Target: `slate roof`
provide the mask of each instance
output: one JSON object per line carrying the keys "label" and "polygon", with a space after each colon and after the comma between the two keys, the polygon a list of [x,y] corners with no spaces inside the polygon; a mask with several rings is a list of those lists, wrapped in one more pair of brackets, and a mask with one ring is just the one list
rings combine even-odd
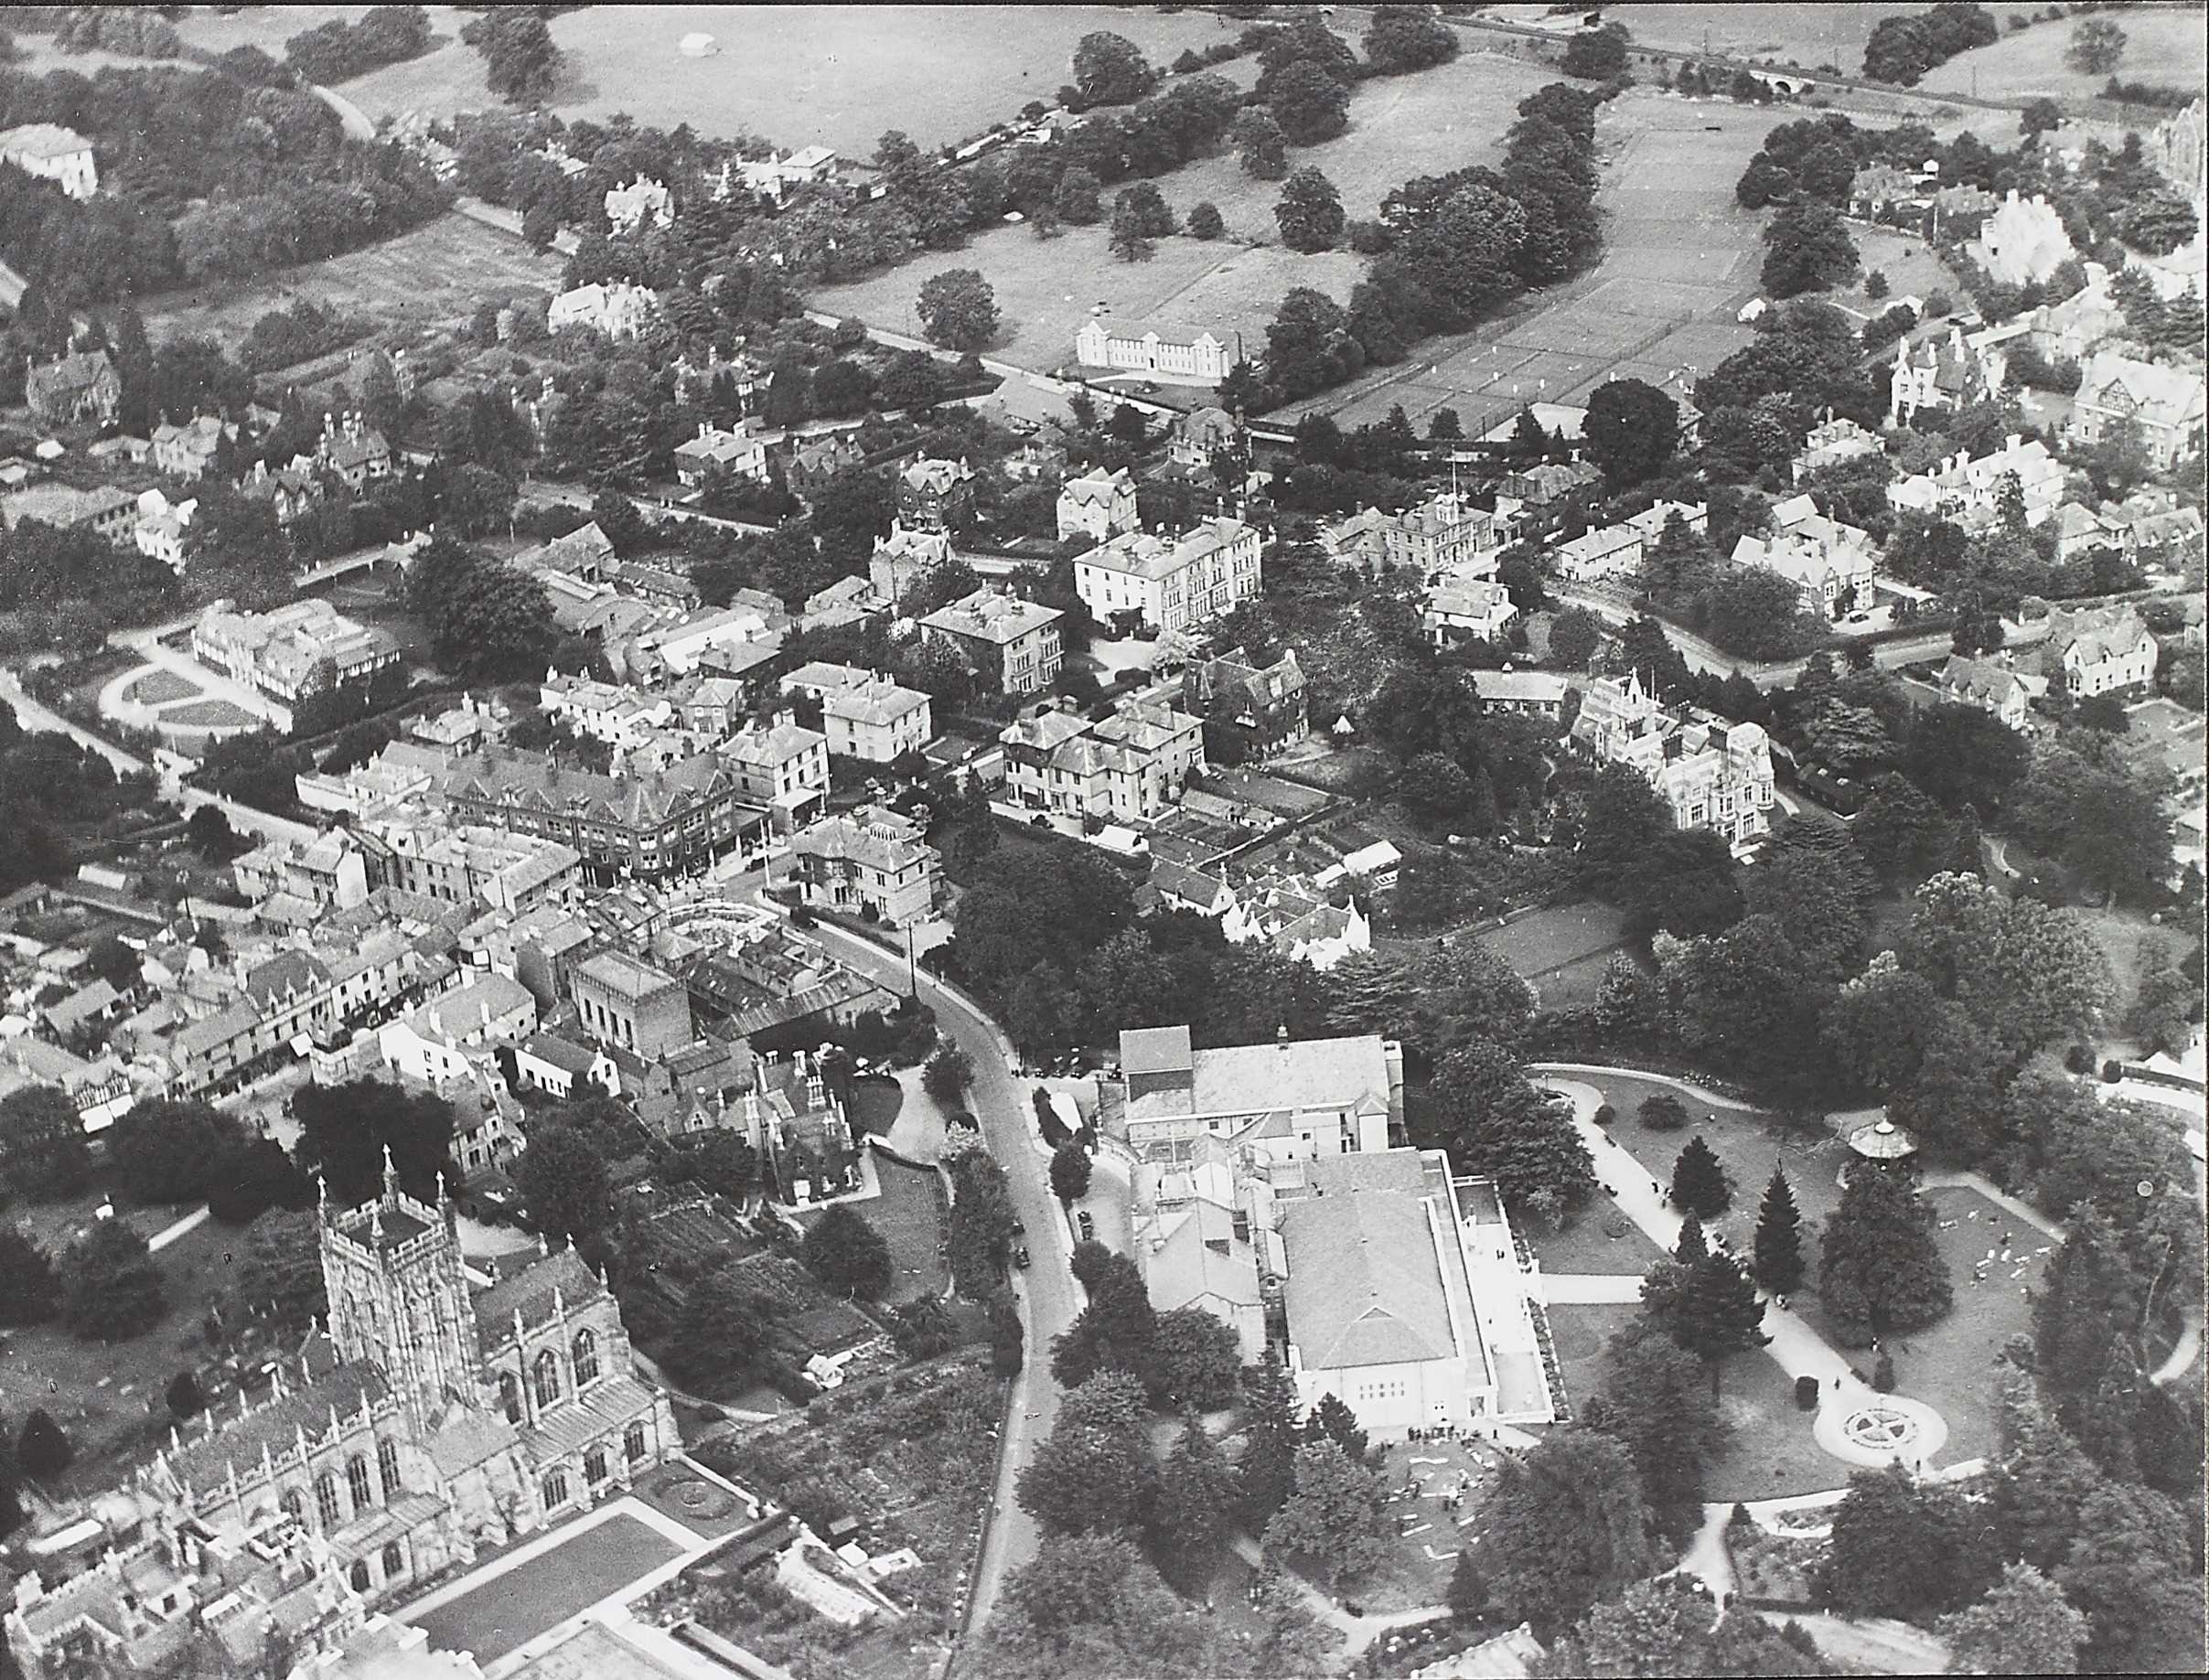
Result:
{"label": "slate roof", "polygon": [[368,1362],[337,1363],[312,1380],[280,1396],[263,1400],[242,1417],[229,1417],[211,1433],[188,1439],[168,1456],[171,1468],[183,1484],[203,1489],[226,1481],[229,1466],[257,1468],[263,1445],[273,1453],[293,1447],[301,1429],[313,1438],[327,1430],[332,1410],[342,1419],[357,1416],[365,1402],[373,1407],[389,1391],[381,1369]]}
{"label": "slate roof", "polygon": [[560,1291],[570,1307],[600,1297],[606,1290],[598,1279],[572,1247],[559,1250],[476,1296],[473,1304],[487,1349],[511,1336],[513,1315],[519,1311],[525,1327],[533,1328],[552,1319],[555,1289]]}
{"label": "slate roof", "polygon": [[[1284,1294],[1290,1333],[1308,1371],[1442,1360],[1456,1354],[1441,1269],[1420,1188],[1423,1181],[1417,1155],[1406,1157],[1336,1158],[1312,1162],[1315,1195],[1284,1204],[1282,1229],[1289,1268]],[[1352,1171],[1335,1171],[1346,1160],[1357,1162]]]}

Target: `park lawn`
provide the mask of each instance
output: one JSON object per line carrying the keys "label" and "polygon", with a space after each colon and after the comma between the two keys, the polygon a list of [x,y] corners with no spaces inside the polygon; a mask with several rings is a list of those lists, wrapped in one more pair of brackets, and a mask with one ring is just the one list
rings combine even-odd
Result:
{"label": "park lawn", "polygon": [[149,329],[157,342],[189,335],[210,335],[234,350],[263,314],[304,298],[372,318],[380,328],[420,328],[465,321],[479,300],[532,293],[549,295],[561,290],[562,261],[457,213],[448,213],[408,232],[321,262],[273,272],[255,284],[218,281],[150,298],[145,305]]}
{"label": "park lawn", "polygon": [[[1047,6],[872,6],[634,5],[581,8],[552,18],[552,29],[572,69],[552,106],[563,118],[603,120],[618,111],[665,129],[685,123],[708,135],[757,134],[788,150],[822,143],[849,159],[865,159],[885,130],[903,129],[926,150],[957,143],[1016,114],[1031,101],[1055,105],[1078,41],[1092,31],[1112,31],[1134,42],[1161,70],[1183,51],[1230,37],[1242,27],[1194,10],[1166,15],[1154,8],[1070,5]],[[712,57],[685,59],[676,44],[692,31],[711,34],[722,49]],[[1241,60],[1225,68],[1251,78],[1255,61]]]}
{"label": "park lawn", "polygon": [[1606,1198],[1600,1197],[1587,1208],[1570,1217],[1561,1230],[1529,1237],[1544,1273],[1573,1275],[1644,1275],[1662,1253],[1653,1239]]}
{"label": "park lawn", "polygon": [[2145,914],[2126,908],[2075,906],[2067,911],[2090,930],[2109,965],[2113,984],[2109,1025],[2118,1029],[2137,993],[2142,966],[2140,947],[2144,942],[2162,947],[2174,965],[2182,961],[2192,942],[2192,931],[2182,924],[2152,924]]}
{"label": "park lawn", "polygon": [[[96,1489],[114,1482],[117,1460],[138,1457],[166,1434],[172,1421],[164,1403],[165,1386],[181,1370],[194,1368],[210,1398],[231,1386],[211,1369],[203,1323],[209,1308],[220,1309],[234,1325],[243,1322],[235,1310],[234,1261],[241,1233],[209,1219],[152,1257],[162,1271],[167,1311],[145,1334],[114,1343],[79,1340],[56,1323],[8,1331],[0,1340],[0,1414],[17,1428],[29,1410],[42,1407],[59,1423],[76,1450],[76,1461],[56,1488]],[[98,1192],[77,1202],[9,1209],[38,1244],[57,1258],[74,1231],[90,1225]],[[188,1209],[120,1209],[116,1215],[151,1238]]]}
{"label": "park lawn", "polygon": [[1521,976],[1532,980],[1595,955],[1606,957],[1625,940],[1625,914],[1611,905],[1589,901],[1540,909],[1476,935],[1476,942],[1508,963]]}
{"label": "park lawn", "polygon": [[183,700],[201,692],[198,686],[170,671],[158,668],[148,668],[147,672],[130,684],[123,697],[130,701],[149,706],[170,701]]}
{"label": "park lawn", "polygon": [[[1775,1163],[1783,1164],[1806,1225],[1805,1252],[1815,1258],[1815,1233],[1808,1228],[1830,1215],[1840,1198],[1835,1177],[1848,1152],[1841,1140],[1822,1129],[1814,1136],[1785,1129],[1775,1117],[1718,1106],[1661,1082],[1620,1075],[1535,1075],[1538,1084],[1547,1077],[1576,1079],[1598,1088],[1618,1114],[1608,1132],[1616,1147],[1624,1148],[1661,1182],[1668,1183],[1677,1157],[1691,1137],[1702,1136],[1734,1180],[1734,1201],[1729,1210],[1706,1225],[1715,1234],[1724,1234],[1742,1255],[1750,1251],[1759,1202]],[[1696,1123],[1671,1132],[1650,1131],[1637,1118],[1642,1101],[1661,1092],[1679,1097]],[[1600,1177],[1603,1153],[1598,1150],[1597,1166]]]}
{"label": "park lawn", "polygon": [[[1963,53],[1930,71],[1919,85],[1928,91],[1974,93],[1985,99],[2018,100],[2044,95],[2070,104],[2096,100],[2109,76],[2082,73],[2065,62],[2075,22],[2068,17],[2003,35],[1997,42]],[[2198,6],[2151,10],[2127,10],[2111,14],[2127,36],[2127,48],[2115,73],[2118,79],[2203,92],[2209,79],[2209,14]],[[2166,113],[2140,108],[2132,124],[2146,130]]]}
{"label": "park lawn", "polygon": [[263,721],[226,700],[212,699],[170,708],[160,714],[163,723],[213,728],[240,728],[251,730],[260,727]]}
{"label": "park lawn", "polygon": [[[1382,1467],[1399,1534],[1382,1566],[1370,1576],[1348,1584],[1340,1596],[1369,1614],[1386,1614],[1444,1604],[1458,1556],[1498,1477],[1499,1453],[1485,1442],[1455,1439],[1392,1443],[1386,1448]],[[1466,1474],[1474,1479],[1455,1513],[1445,1510],[1445,1498]]]}
{"label": "park lawn", "polygon": [[1607,1348],[1610,1338],[1632,1322],[1639,1313],[1639,1305],[1629,1303],[1552,1304],[1545,1310],[1565,1390],[1573,1415],[1577,1418],[1589,1396],[1603,1392],[1607,1375]]}
{"label": "park lawn", "polygon": [[[1935,1187],[1924,1193],[1937,1213],[1937,1238],[1956,1298],[1951,1314],[1925,1331],[1884,1338],[1883,1347],[1894,1357],[1897,1392],[1937,1407],[1949,1424],[1949,1437],[1936,1459],[1945,1464],[1991,1455],[1999,1450],[1998,1395],[2002,1368],[1998,1358],[2011,1337],[2031,1334],[2032,1293],[2042,1286],[2055,1252],[2054,1239],[2017,1220],[1979,1193],[1964,1187]],[[1794,1298],[1794,1309],[1869,1376],[1875,1362],[1870,1352],[1848,1349],[1828,1329],[1814,1294]],[[1987,1259],[1989,1248],[1996,1250],[1983,1282],[1973,1284],[1973,1267]],[[2011,1261],[2000,1261],[2002,1234],[2009,1233]]]}
{"label": "park lawn", "polygon": [[1778,1362],[1762,1350],[1730,1356],[1721,1366],[1719,1410],[1732,1430],[1727,1444],[1706,1471],[1705,1496],[1708,1501],[1743,1501],[1798,1495],[1844,1485],[1852,1467],[1830,1456],[1815,1441],[1814,1414],[1796,1407],[1793,1379]]}
{"label": "park lawn", "polygon": [[627,1513],[620,1513],[576,1533],[528,1567],[510,1571],[414,1619],[430,1635],[434,1649],[466,1652],[481,1663],[488,1664],[681,1556],[680,1548],[665,1536]]}
{"label": "park lawn", "polygon": [[854,1204],[860,1213],[888,1244],[895,1270],[894,1282],[884,1299],[885,1304],[902,1304],[925,1294],[948,1295],[950,1278],[941,1250],[948,1213],[946,1195],[938,1173],[930,1169],[908,1166],[877,1154],[874,1162],[883,1194],[874,1201]]}

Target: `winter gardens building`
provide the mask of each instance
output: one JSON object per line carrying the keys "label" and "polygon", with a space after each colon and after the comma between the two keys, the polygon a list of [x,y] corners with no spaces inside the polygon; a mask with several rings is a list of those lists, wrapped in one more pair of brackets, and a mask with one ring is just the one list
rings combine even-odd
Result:
{"label": "winter gardens building", "polygon": [[[645,1468],[681,1453],[668,1398],[638,1377],[616,1300],[572,1248],[547,1256],[483,1290],[469,1288],[449,1201],[428,1204],[400,1191],[388,1156],[379,1198],[342,1213],[324,1207],[319,1231],[329,1322],[258,1398],[220,1418],[204,1413],[137,1471],[121,1499],[135,1508],[135,1535],[115,1531],[116,1560],[44,1592],[34,1574],[19,1581],[7,1633],[18,1657],[32,1669],[63,1640],[88,1630],[98,1645],[134,1666],[158,1654],[165,1631],[273,1609],[270,1600],[294,1585],[277,1560],[294,1558],[331,1594],[371,1604],[407,1596],[413,1584],[473,1562],[478,1554],[624,1492]],[[257,1557],[273,1564],[263,1583],[234,1584]]]}

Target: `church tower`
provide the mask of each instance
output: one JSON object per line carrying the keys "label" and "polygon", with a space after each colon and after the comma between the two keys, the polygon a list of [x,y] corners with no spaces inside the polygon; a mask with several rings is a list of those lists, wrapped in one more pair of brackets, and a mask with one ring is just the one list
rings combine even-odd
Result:
{"label": "church tower", "polygon": [[480,1404],[483,1363],[478,1329],[463,1268],[454,1209],[441,1180],[434,1207],[402,1193],[387,1147],[381,1195],[375,1201],[335,1214],[325,1201],[320,1211],[320,1248],[327,1296],[329,1333],[341,1359],[377,1364],[419,1430],[451,1400]]}

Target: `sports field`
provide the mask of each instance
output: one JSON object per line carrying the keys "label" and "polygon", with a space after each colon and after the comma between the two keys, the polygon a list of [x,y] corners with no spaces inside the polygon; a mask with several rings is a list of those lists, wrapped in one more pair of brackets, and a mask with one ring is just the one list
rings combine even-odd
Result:
{"label": "sports field", "polygon": [[[1930,91],[1973,93],[1987,99],[2019,100],[2045,95],[2066,102],[2095,100],[2109,77],[2075,70],[2065,60],[2076,16],[2035,25],[1959,56],[1929,72],[1921,85]],[[2109,16],[2126,34],[2127,47],[2115,72],[2119,80],[2187,89],[2199,95],[2209,83],[2209,10],[2194,6],[2154,11],[2125,9]],[[2144,132],[2165,113],[2142,108],[2132,121]]]}
{"label": "sports field", "polygon": [[454,212],[395,238],[316,263],[279,271],[259,284],[216,283],[147,299],[145,315],[156,340],[189,334],[209,334],[235,348],[262,314],[304,298],[371,316],[380,327],[419,326],[466,320],[478,300],[531,292],[557,293],[563,262]]}
{"label": "sports field", "polygon": [[1399,402],[1414,422],[1445,405],[1457,410],[1470,435],[1494,426],[1530,401],[1582,402],[1596,386],[1613,378],[1635,378],[1683,396],[1699,375],[1752,339],[1735,313],[1756,292],[1760,218],[1736,208],[1732,192],[1743,168],[1783,112],[1713,101],[1689,101],[1636,89],[1603,107],[1596,141],[1603,167],[1598,209],[1604,219],[1606,253],[1595,273],[1512,317],[1469,335],[1432,341],[1422,358],[1376,376],[1350,391],[1316,396],[1290,412],[1330,411],[1346,425],[1378,420]]}

